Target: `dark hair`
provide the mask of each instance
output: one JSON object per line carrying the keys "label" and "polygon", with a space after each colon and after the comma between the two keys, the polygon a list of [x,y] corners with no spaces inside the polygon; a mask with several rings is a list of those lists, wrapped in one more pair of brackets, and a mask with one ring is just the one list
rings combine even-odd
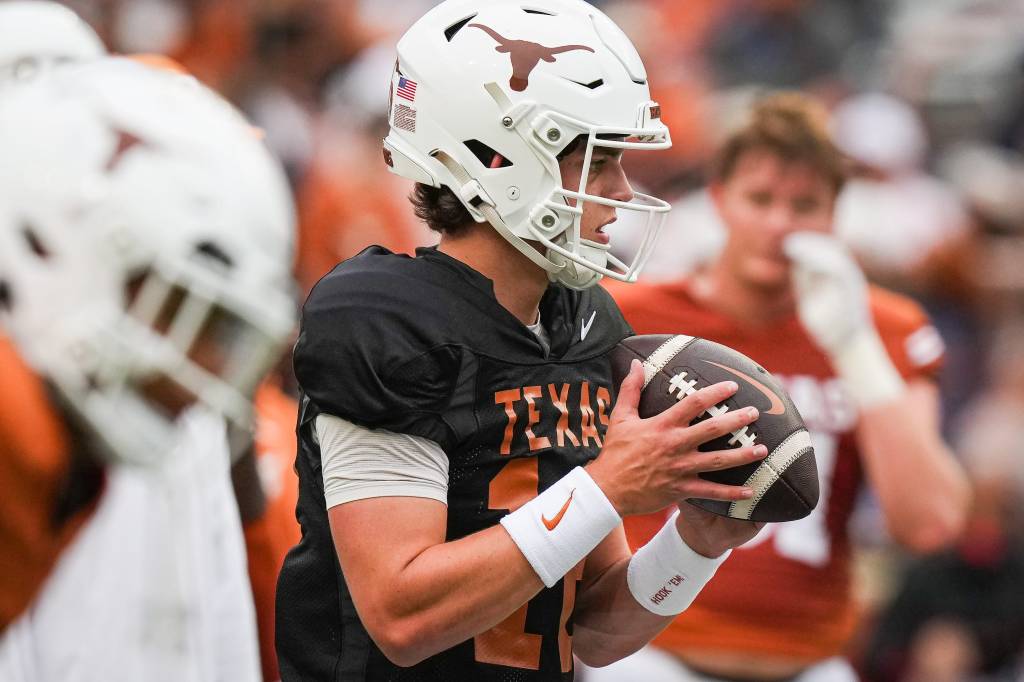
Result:
{"label": "dark hair", "polygon": [[421,183],[416,183],[409,199],[413,206],[415,215],[426,224],[429,228],[442,234],[455,236],[466,232],[476,222],[457,196],[447,186],[435,187]]}
{"label": "dark hair", "polygon": [[751,150],[762,150],[779,157],[786,162],[799,162],[807,164],[826,177],[837,194],[842,187],[847,175],[847,161],[833,143],[828,131],[828,113],[817,100],[799,93],[786,92],[767,96],[756,102],[747,123],[728,137],[717,154],[712,166],[713,179],[721,182],[729,179],[742,155]]}
{"label": "dark hair", "polygon": [[[460,200],[451,189],[445,186],[435,187],[421,183],[416,183],[409,199],[413,206],[415,215],[431,229],[444,235],[456,236],[467,232],[475,222],[471,215]],[[578,148],[586,136],[580,135],[569,142],[556,158],[560,161]]]}

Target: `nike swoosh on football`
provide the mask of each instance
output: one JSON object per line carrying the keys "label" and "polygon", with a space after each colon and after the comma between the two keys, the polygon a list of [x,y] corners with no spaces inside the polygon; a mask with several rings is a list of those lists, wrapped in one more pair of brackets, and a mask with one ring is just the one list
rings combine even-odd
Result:
{"label": "nike swoosh on football", "polygon": [[720,368],[743,379],[768,398],[770,402],[770,409],[764,414],[775,415],[779,415],[784,414],[786,410],[785,405],[781,399],[777,394],[762,383],[742,372],[733,368],[708,360],[703,361]]}
{"label": "nike swoosh on football", "polygon": [[572,500],[574,493],[574,489],[572,489],[568,498],[557,514],[553,518],[549,520],[542,514],[541,518],[542,522],[548,531],[553,531],[558,526],[568,509]]}
{"label": "nike swoosh on football", "polygon": [[596,316],[596,310],[592,312],[589,321],[583,322],[581,317],[581,341],[585,340],[585,339],[588,334]]}

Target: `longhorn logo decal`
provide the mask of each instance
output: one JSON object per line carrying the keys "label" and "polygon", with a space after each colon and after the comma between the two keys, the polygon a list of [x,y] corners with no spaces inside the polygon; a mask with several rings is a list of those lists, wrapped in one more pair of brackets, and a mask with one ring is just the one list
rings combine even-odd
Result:
{"label": "longhorn logo decal", "polygon": [[474,23],[467,26],[477,28],[485,32],[497,42],[496,52],[509,54],[513,71],[509,83],[512,90],[519,92],[523,91],[527,88],[530,75],[541,59],[550,63],[556,61],[556,55],[567,52],[581,50],[593,53],[593,49],[584,45],[566,45],[550,47],[524,40],[513,40],[504,37],[491,28],[481,24]]}

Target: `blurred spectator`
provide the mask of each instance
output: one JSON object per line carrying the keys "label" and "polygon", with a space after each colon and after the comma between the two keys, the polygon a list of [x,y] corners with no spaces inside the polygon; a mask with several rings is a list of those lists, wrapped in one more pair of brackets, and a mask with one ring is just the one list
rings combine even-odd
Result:
{"label": "blurred spectator", "polygon": [[857,5],[878,7],[879,3],[852,3],[836,1],[780,0],[745,0],[729,3],[730,9],[722,14],[709,39],[707,51],[713,67],[717,86],[726,87],[748,84],[759,84],[777,88],[807,87],[835,77],[846,51],[859,39],[871,36],[877,28],[871,11],[857,12]]}
{"label": "blurred spectator", "polygon": [[1024,74],[1020,67],[1024,52],[1024,4],[1011,0],[963,0],[927,2],[900,0],[893,7],[884,73],[880,74],[893,91],[918,106],[923,113],[932,138],[942,144],[971,138],[996,139],[1015,107],[1020,107]]}

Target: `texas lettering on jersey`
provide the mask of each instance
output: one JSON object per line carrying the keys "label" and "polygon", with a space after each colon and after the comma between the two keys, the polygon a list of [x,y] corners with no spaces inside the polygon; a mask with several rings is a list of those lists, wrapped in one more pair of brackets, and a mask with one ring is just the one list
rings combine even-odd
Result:
{"label": "texas lettering on jersey", "polygon": [[545,385],[527,386],[494,392],[494,403],[503,406],[507,422],[499,450],[502,455],[511,455],[513,442],[525,441],[530,453],[549,448],[554,441],[559,448],[568,445],[575,447],[602,446],[602,435],[609,422],[611,395],[606,386],[593,386],[585,381],[577,385],[549,383]]}

